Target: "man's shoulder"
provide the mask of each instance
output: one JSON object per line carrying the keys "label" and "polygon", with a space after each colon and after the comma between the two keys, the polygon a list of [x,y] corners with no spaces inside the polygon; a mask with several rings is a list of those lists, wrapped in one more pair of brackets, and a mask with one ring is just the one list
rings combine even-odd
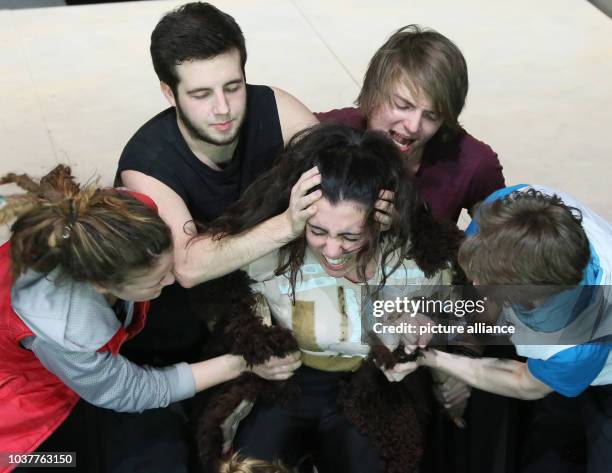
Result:
{"label": "man's shoulder", "polygon": [[484,161],[488,161],[493,159],[497,162],[497,153],[486,143],[476,138],[465,130],[461,130],[456,140],[458,145],[459,155],[461,159],[471,161],[476,163]]}
{"label": "man's shoulder", "polygon": [[315,115],[321,122],[339,123],[347,125],[357,129],[364,130],[367,128],[367,119],[358,108],[352,107],[344,107],[346,108],[335,109],[325,112],[316,112]]}
{"label": "man's shoulder", "polygon": [[256,117],[260,119],[268,115],[275,117],[278,117],[277,101],[275,95],[274,90],[271,86],[263,85],[250,84],[246,83],[247,97],[247,115],[252,119]]}
{"label": "man's shoulder", "polygon": [[175,143],[180,137],[180,133],[176,124],[176,112],[173,106],[156,115],[139,128],[126,144],[119,159],[116,178],[115,185],[120,185],[119,174],[125,170],[136,170],[147,173],[147,171],[159,161],[164,161],[164,157],[169,153],[174,153],[176,148]]}
{"label": "man's shoulder", "polygon": [[159,113],[149,120],[138,129],[130,139],[124,148],[122,155],[134,151],[141,152],[162,147],[169,144],[176,138],[172,128],[176,126],[176,112],[174,107],[171,107]]}

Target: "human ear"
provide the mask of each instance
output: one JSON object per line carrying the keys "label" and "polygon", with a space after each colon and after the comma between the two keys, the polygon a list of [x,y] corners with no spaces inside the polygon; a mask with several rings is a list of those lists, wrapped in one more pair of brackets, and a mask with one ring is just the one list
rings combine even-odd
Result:
{"label": "human ear", "polygon": [[160,83],[160,88],[162,93],[170,105],[174,107],[176,106],[176,100],[173,92],[171,87],[166,83],[162,81]]}

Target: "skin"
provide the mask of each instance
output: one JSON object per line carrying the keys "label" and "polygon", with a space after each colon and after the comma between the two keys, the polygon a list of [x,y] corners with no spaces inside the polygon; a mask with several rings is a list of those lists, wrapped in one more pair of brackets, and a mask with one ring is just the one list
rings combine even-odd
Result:
{"label": "skin", "polygon": [[[174,274],[180,285],[189,288],[203,282],[220,277],[242,267],[291,241],[302,233],[306,219],[316,212],[315,202],[318,194],[305,198],[307,192],[321,181],[317,171],[308,170],[295,186],[287,212],[270,219],[242,234],[225,238],[221,241],[214,241],[207,235],[188,245],[191,235],[196,233],[191,215],[183,200],[170,188],[156,179],[136,171],[128,170],[121,173],[122,182],[127,188],[148,194],[157,204],[160,215],[172,230],[175,253]],[[232,159],[246,111],[246,87],[238,50],[231,50],[209,59],[188,61],[176,66],[176,73],[179,80],[175,93],[169,85],[161,82],[161,90],[169,104],[177,108],[177,125],[190,150],[205,164],[215,170],[220,170]],[[291,95],[279,89],[273,88],[278,110],[283,139],[285,144],[299,131],[318,122],[306,107]],[[378,220],[384,225],[391,220],[393,193],[381,192],[381,198],[376,204]]]}
{"label": "skin", "polygon": [[240,62],[238,50],[231,50],[208,60],[197,60],[185,62],[176,66],[176,72],[180,80],[176,88],[176,95],[168,85],[162,82],[161,89],[169,103],[177,108],[177,124],[188,145],[197,157],[212,168],[218,170],[222,164],[230,160],[236,147],[238,137],[246,112],[246,85]]}
{"label": "skin", "polygon": [[[317,184],[315,173],[308,174],[309,179],[302,179],[286,212],[274,217],[242,234],[215,242],[207,235],[188,245],[191,235],[195,233],[192,217],[185,203],[177,193],[156,179],[136,171],[129,170],[121,173],[122,184],[133,190],[148,194],[157,204],[160,215],[172,230],[175,251],[174,272],[177,281],[184,287],[192,287],[202,282],[223,276],[277,249],[301,233],[305,220],[302,213],[307,209],[307,217],[317,210],[313,207],[308,209],[311,203],[304,207],[300,207],[300,202],[309,188]],[[160,83],[161,90],[170,105],[177,107],[177,125],[190,150],[206,165],[215,170],[220,170],[232,159],[245,113],[246,101],[246,90],[239,55],[236,50],[230,50],[213,58],[186,62],[175,67],[178,80],[175,94],[168,84]],[[296,132],[317,123],[316,119],[302,103],[286,92],[273,88],[278,110],[283,139],[286,144]],[[383,209],[389,207],[383,203]]]}
{"label": "skin", "polygon": [[[232,355],[226,355],[190,365],[195,382],[197,392],[237,377],[244,372],[252,372],[263,378],[270,380],[287,380],[301,364],[299,351],[282,358],[274,357],[260,365],[249,367],[242,356]],[[172,251],[167,251],[159,256],[150,268],[139,269],[129,274],[125,282],[121,286],[104,285],[97,283],[92,284],[95,290],[104,296],[111,307],[119,299],[137,302],[150,300],[159,296],[163,287],[174,283],[173,267],[174,261]]]}
{"label": "skin", "polygon": [[484,358],[476,359],[428,349],[417,361],[417,365],[426,366],[437,369],[458,379],[473,387],[496,394],[526,400],[540,399],[553,391],[550,387],[538,380],[530,373],[526,363],[511,360],[492,358]]}
{"label": "skin", "polygon": [[366,211],[362,205],[351,201],[340,201],[333,206],[327,198],[321,198],[317,203],[317,213],[309,219],[306,228],[306,239],[309,248],[317,257],[327,274],[333,277],[357,280],[356,255],[363,245],[365,240],[364,233],[364,227]]}
{"label": "skin", "polygon": [[400,82],[392,90],[390,99],[376,107],[368,117],[368,128],[384,132],[390,136],[403,154],[410,170],[414,175],[418,171],[423,155],[424,148],[427,142],[435,135],[442,125],[443,121],[436,112],[431,100],[422,93],[413,93],[405,84]]}
{"label": "skin", "polygon": [[[366,214],[366,210],[363,205],[352,201],[342,201],[332,204],[327,198],[321,197],[317,203],[317,213],[307,221],[305,234],[309,250],[314,253],[327,274],[336,278],[346,278],[354,282],[360,282],[357,272],[357,264],[356,255],[365,242],[364,229]],[[408,374],[416,369],[415,363],[396,364],[392,369],[381,369],[390,382],[399,382]],[[375,273],[377,261],[373,259],[368,266],[365,277],[371,277]]]}
{"label": "skin", "polygon": [[95,289],[105,296],[110,305],[113,305],[117,299],[139,302],[155,299],[160,295],[163,288],[174,283],[175,279],[172,270],[173,270],[174,258],[171,251],[167,251],[160,255],[152,268],[144,268],[133,271],[124,283],[118,286],[98,284],[94,284]]}

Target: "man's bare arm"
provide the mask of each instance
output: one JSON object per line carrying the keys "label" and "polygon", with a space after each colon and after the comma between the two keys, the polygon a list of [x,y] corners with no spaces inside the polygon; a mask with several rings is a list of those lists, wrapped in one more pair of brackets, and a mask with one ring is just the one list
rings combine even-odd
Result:
{"label": "man's bare arm", "polygon": [[272,87],[275,95],[283,139],[286,145],[295,134],[304,129],[318,123],[317,119],[308,108],[292,95],[278,88]]}
{"label": "man's bare arm", "polygon": [[418,360],[418,364],[440,370],[476,388],[489,392],[501,395],[520,399],[531,400],[542,398],[554,390],[531,375],[526,364],[515,360],[491,358],[471,358],[447,353],[435,350],[424,351],[424,356]]}
{"label": "man's bare arm", "polygon": [[154,200],[158,207],[161,218],[168,224],[172,231],[175,257],[174,272],[178,282],[184,287],[191,287],[205,281],[220,277],[242,267],[259,258],[275,250],[300,235],[307,219],[316,212],[316,206],[312,205],[321,195],[320,191],[305,195],[309,189],[320,183],[320,176],[317,169],[313,169],[304,173],[293,189],[289,207],[286,212],[272,218],[239,235],[227,237],[221,240],[213,240],[210,235],[203,235],[188,245],[195,233],[195,227],[190,213],[182,199],[170,188],[156,179],[136,171],[122,171],[121,176],[124,185],[133,190],[146,194]]}

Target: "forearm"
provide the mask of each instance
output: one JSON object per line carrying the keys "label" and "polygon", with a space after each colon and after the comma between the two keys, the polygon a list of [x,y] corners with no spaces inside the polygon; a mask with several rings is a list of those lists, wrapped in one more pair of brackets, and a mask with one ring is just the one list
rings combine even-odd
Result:
{"label": "forearm", "polygon": [[521,399],[538,399],[550,392],[541,383],[532,381],[528,375],[525,363],[513,360],[492,358],[472,358],[431,350],[420,364],[439,370],[456,378],[475,388],[496,394]]}
{"label": "forearm", "polygon": [[216,385],[236,378],[246,370],[246,364],[243,358],[235,355],[224,355],[212,359],[196,363],[190,365],[195,382],[196,393]]}
{"label": "forearm", "polygon": [[285,214],[280,214],[238,235],[225,237],[219,240],[215,240],[209,235],[204,235],[188,244],[184,249],[176,248],[174,273],[179,283],[184,287],[192,287],[200,283],[217,278],[236,270],[281,247],[292,239],[291,226]]}
{"label": "forearm", "polygon": [[194,382],[188,365],[183,363],[163,368],[157,368],[136,365],[120,355],[113,355],[109,352],[78,352],[68,351],[57,345],[37,338],[26,347],[30,347],[44,366],[84,399],[97,406],[122,412],[141,412],[147,409],[164,407],[171,403],[191,397],[195,392]]}

